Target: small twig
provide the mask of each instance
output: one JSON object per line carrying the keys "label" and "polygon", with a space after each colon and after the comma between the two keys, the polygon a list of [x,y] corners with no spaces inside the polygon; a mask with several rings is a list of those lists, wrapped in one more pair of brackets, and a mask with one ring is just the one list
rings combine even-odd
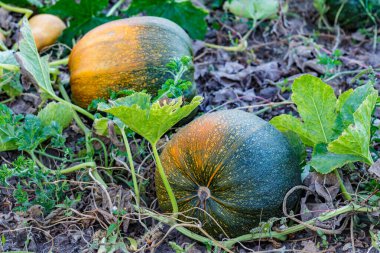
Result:
{"label": "small twig", "polygon": [[106,17],[112,16],[115,12],[125,1],[126,0],[118,0],[120,1],[116,2],[108,12],[106,15]]}
{"label": "small twig", "polygon": [[354,230],[354,216],[351,216],[350,229],[351,242],[352,246],[352,253],[355,253],[356,249],[355,251],[355,245]]}

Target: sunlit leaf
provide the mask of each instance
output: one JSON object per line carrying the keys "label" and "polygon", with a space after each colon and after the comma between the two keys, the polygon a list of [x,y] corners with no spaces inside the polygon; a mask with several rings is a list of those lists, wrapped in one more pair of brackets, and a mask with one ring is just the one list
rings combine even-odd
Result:
{"label": "sunlit leaf", "polygon": [[371,94],[366,97],[366,98],[356,111],[353,114],[353,124],[349,125],[336,140],[332,141],[328,146],[328,151],[338,154],[348,154],[358,156],[362,158],[365,162],[369,164],[373,164],[373,161],[370,152],[369,148],[371,132],[370,133],[371,123],[371,116],[376,104],[377,98],[378,96],[377,91],[373,90]]}
{"label": "sunlit leaf", "polygon": [[199,96],[194,97],[190,103],[186,105],[182,105],[182,98],[179,98],[168,103],[165,101],[162,102],[158,101],[151,104],[151,96],[148,94],[139,92],[135,94],[112,101],[108,104],[102,103],[98,105],[98,110],[106,112],[111,114],[118,118],[133,131],[147,139],[150,143],[154,144],[172,127],[182,119],[189,115],[201,102],[202,98]]}
{"label": "sunlit leaf", "polygon": [[314,144],[325,143],[329,143],[332,139],[334,133],[333,129],[336,118],[335,108],[337,99],[332,88],[320,79],[311,75],[303,75],[295,80],[292,87],[293,94],[292,99],[297,106],[298,111],[304,123],[304,128],[310,137]]}

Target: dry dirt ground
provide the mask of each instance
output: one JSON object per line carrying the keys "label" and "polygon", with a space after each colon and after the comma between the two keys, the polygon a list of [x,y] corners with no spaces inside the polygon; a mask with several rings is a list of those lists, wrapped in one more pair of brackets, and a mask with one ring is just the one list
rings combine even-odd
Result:
{"label": "dry dirt ground", "polygon": [[[222,109],[239,108],[252,112],[267,120],[274,116],[295,110],[292,105],[284,105],[280,103],[288,100],[291,94],[290,87],[292,80],[304,72],[324,78],[339,93],[353,86],[350,82],[356,73],[340,74],[344,71],[354,71],[371,66],[375,69],[380,67],[380,47],[374,52],[371,32],[348,31],[336,29],[331,31],[317,25],[318,15],[312,5],[312,1],[307,1],[290,1],[287,14],[281,14],[279,19],[262,22],[254,32],[249,36],[247,49],[242,52],[228,52],[224,50],[206,47],[202,41],[194,41],[195,77],[199,94],[205,97],[198,114]],[[81,198],[73,207],[69,215],[64,208],[54,208],[47,214],[36,205],[23,212],[13,210],[16,202],[12,196],[17,184],[17,178],[11,179],[9,187],[0,187],[0,238],[4,238],[0,251],[21,250],[36,252],[95,252],[109,225],[116,222],[114,217],[109,214],[107,201],[103,191],[82,172],[66,177],[65,195],[72,199],[81,192]],[[341,235],[322,235],[308,230],[293,235],[285,242],[263,240],[239,245],[233,251],[238,252],[251,252],[252,250],[262,252],[352,252],[352,241],[357,252],[367,252],[372,244],[368,233],[369,225],[365,216],[356,216]],[[175,252],[168,242],[173,242],[184,247],[193,244],[188,252],[206,252],[206,247],[189,239],[175,231],[166,234],[169,228],[149,218],[143,217],[146,229],[141,225],[137,215],[132,213],[131,201],[133,197],[126,183],[111,184],[108,194],[114,206],[123,207],[126,212],[120,226],[121,234],[136,239],[139,247],[145,244],[144,252]],[[227,46],[232,45],[229,36],[236,38],[245,34],[248,30],[247,20],[235,18],[218,9],[211,11],[207,18],[209,25],[206,41],[210,43]],[[307,196],[303,193],[299,207],[306,206],[312,210],[327,207],[333,208],[339,206],[342,201],[335,177],[322,177],[311,173],[304,183],[308,188],[319,189],[318,196]],[[140,168],[140,175],[148,180],[145,191],[145,204],[158,211],[153,181],[155,167],[152,158],[144,159],[148,150],[140,138],[130,144],[136,152],[142,146],[146,148],[135,159],[136,166]],[[33,86],[24,95],[7,104],[16,113],[35,113],[41,100]],[[65,133],[67,140],[67,146],[75,152],[79,152],[78,141],[82,136],[74,124]],[[17,30],[18,15],[1,13],[0,27]],[[320,63],[320,57],[331,54],[338,49],[342,55],[338,57],[342,64],[331,67]],[[0,163],[5,163],[13,160],[20,154],[16,152],[2,152]],[[358,172],[350,175],[353,190],[362,175]],[[68,69],[62,66],[61,80],[68,80]],[[330,226],[338,227],[343,223],[344,217],[339,217]],[[42,159],[46,165],[54,166],[53,160]],[[49,150],[51,154],[58,155],[59,151]],[[126,174],[123,181],[127,182],[131,179]],[[159,145],[163,145],[168,140],[167,136]],[[115,162],[116,166],[121,166],[121,162]],[[110,144],[109,140],[103,139],[106,144]],[[12,39],[18,35],[16,31]],[[96,146],[100,151],[102,146]],[[375,87],[380,88],[379,83]],[[9,39],[8,44],[13,42]]]}

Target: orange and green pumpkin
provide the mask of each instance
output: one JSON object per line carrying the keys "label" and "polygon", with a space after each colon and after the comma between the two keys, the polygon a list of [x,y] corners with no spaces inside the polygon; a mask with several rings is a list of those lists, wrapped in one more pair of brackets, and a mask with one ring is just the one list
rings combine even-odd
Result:
{"label": "orange and green pumpkin", "polygon": [[[203,115],[178,131],[165,147],[161,155],[162,164],[177,200],[180,212],[184,212],[184,215],[198,219],[208,233],[215,237],[225,233],[229,238],[247,233],[261,222],[275,216],[282,217],[282,205],[283,199],[288,190],[301,183],[300,155],[296,153],[286,137],[267,122],[252,114],[238,110],[227,110]],[[172,211],[169,199],[159,175],[156,174],[155,181],[159,204],[162,210],[168,212]],[[291,202],[295,203],[296,197]]]}
{"label": "orange and green pumpkin", "polygon": [[[90,31],[74,46],[69,59],[70,79],[73,101],[84,108],[93,100],[99,98],[108,98],[110,90],[115,91],[125,89],[131,89],[137,91],[146,90],[155,96],[162,85],[170,76],[165,70],[165,66],[171,59],[186,56],[192,56],[192,41],[183,29],[171,21],[163,18],[146,16],[144,17],[135,17],[113,21],[100,26]],[[193,69],[183,78],[193,82]],[[186,95],[191,98],[195,93],[195,85]]]}

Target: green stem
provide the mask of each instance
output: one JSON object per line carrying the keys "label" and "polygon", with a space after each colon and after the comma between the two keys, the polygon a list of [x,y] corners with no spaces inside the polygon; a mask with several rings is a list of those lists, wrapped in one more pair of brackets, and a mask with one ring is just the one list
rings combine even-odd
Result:
{"label": "green stem", "polygon": [[0,68],[3,69],[14,72],[18,72],[20,71],[20,67],[16,65],[10,64],[1,64],[0,62]]}
{"label": "green stem", "polygon": [[45,171],[50,171],[50,169],[49,169],[35,156],[34,151],[32,151],[28,152],[30,151],[26,152],[31,156],[32,160],[42,169]]}
{"label": "green stem", "polygon": [[65,58],[63,59],[62,59],[50,62],[49,65],[51,67],[63,65],[67,65],[69,60],[69,58]]}
{"label": "green stem", "polygon": [[342,193],[344,198],[348,201],[351,201],[352,199],[351,195],[348,192],[341,177],[340,176],[338,169],[336,169],[335,168],[334,173],[336,176],[338,180],[340,187]]}
{"label": "green stem", "polygon": [[[91,131],[85,126],[83,122],[80,118],[78,114],[74,111],[73,115],[74,119],[78,125],[79,128],[84,132],[85,136],[87,154],[89,162],[93,162],[92,158],[94,153],[93,147],[90,140],[91,138]],[[72,106],[73,107],[74,106],[71,102],[69,97],[66,91],[61,83],[59,83],[59,89],[64,99],[60,99],[58,96],[59,101],[66,103]],[[95,166],[92,170],[92,174],[98,183],[102,185],[105,189],[107,189],[107,185],[101,177],[98,172]],[[92,116],[92,119],[94,119],[94,116],[88,112],[79,107],[75,106],[76,107],[81,109],[85,112]]]}
{"label": "green stem", "polygon": [[92,174],[93,176],[99,184],[101,184],[106,190],[108,187],[107,185],[99,174],[96,168],[95,167],[90,169],[92,169]]}
{"label": "green stem", "polygon": [[106,15],[107,17],[112,16],[115,12],[125,1],[126,0],[120,0],[115,4],[113,5],[111,9],[110,9]]}
{"label": "green stem", "polygon": [[73,104],[72,103],[58,97],[54,97],[54,99],[60,102],[62,102],[69,105],[76,111],[87,117],[92,120],[96,120],[95,119],[94,115],[93,115],[89,112],[82,108]]}
{"label": "green stem", "polygon": [[105,163],[105,167],[108,167],[109,163],[108,165],[108,156],[106,147],[104,143],[100,139],[96,138],[92,138],[91,137],[90,142],[96,141],[101,145],[103,150]]}
{"label": "green stem", "polygon": [[95,169],[96,165],[95,162],[88,162],[80,164],[58,171],[62,174],[66,174],[74,172],[83,168],[94,167]]}
{"label": "green stem", "polygon": [[131,172],[132,176],[133,186],[134,184],[134,189],[136,196],[137,202],[137,206],[141,205],[140,204],[140,199],[139,186],[137,181],[135,169],[133,161],[133,159],[130,147],[125,131],[124,126],[121,130],[122,135],[125,147],[127,152],[127,156]]}
{"label": "green stem", "polygon": [[5,104],[11,102],[15,100],[15,97],[10,97],[10,98],[0,101],[0,104]]}
{"label": "green stem", "polygon": [[[287,235],[295,233],[303,230],[308,228],[303,224],[299,224],[277,232],[271,231],[266,233],[258,232],[244,235],[224,241],[218,242],[227,248],[231,248],[237,243],[263,239],[268,239],[275,238],[283,241],[287,239]],[[363,207],[354,203],[350,203],[350,204],[342,207],[335,210],[323,213],[318,217],[317,217],[303,223],[309,225],[313,225],[319,221],[325,221],[335,217],[339,215],[351,212],[371,213],[379,211],[380,207]],[[190,231],[184,227],[177,227],[176,230],[189,237],[200,242],[205,244],[209,244],[214,241],[209,238],[196,234]],[[146,209],[140,208],[140,211],[161,222],[171,226],[175,225],[176,223],[174,219],[170,217],[166,217],[162,215],[153,212]]]}
{"label": "green stem", "polygon": [[40,155],[42,155],[49,158],[60,161],[65,162],[74,162],[82,160],[84,160],[84,158],[80,158],[70,159],[70,160],[60,157],[55,156],[47,153],[36,150],[34,152]]}
{"label": "green stem", "polygon": [[157,150],[156,143],[151,143],[154,156],[157,167],[165,188],[169,196],[170,201],[172,206],[173,217],[175,217],[175,219],[178,215],[178,207],[177,202],[171,187],[164,170],[162,164]]}
{"label": "green stem", "polygon": [[214,44],[206,43],[205,44],[206,47],[217,49],[221,49],[225,51],[232,52],[244,52],[248,45],[246,40],[241,40],[239,44],[235,46],[223,46]]}
{"label": "green stem", "polygon": [[[1,7],[9,11],[13,12],[20,13],[24,14],[24,17],[28,19],[33,13],[33,11],[25,8],[22,8],[6,4],[0,1],[0,7]],[[22,22],[22,18],[19,22],[20,26]]]}

